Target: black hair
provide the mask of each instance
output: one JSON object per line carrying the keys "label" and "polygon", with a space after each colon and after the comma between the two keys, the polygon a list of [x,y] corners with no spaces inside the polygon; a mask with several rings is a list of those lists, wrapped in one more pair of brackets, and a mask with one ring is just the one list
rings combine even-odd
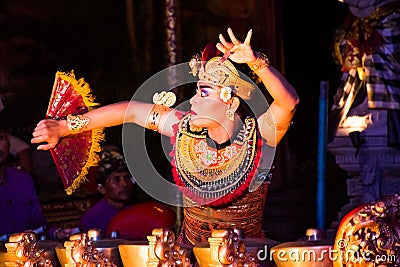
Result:
{"label": "black hair", "polygon": [[96,183],[99,184],[104,185],[108,177],[114,172],[125,172],[125,171],[129,173],[129,171],[128,167],[126,163],[123,159],[103,159],[100,164],[96,174]]}
{"label": "black hair", "polygon": [[236,111],[237,114],[241,120],[242,121],[249,117],[255,117],[255,115],[251,108],[250,107],[247,102],[240,97],[238,96],[234,96],[237,97],[239,99],[240,103]]}

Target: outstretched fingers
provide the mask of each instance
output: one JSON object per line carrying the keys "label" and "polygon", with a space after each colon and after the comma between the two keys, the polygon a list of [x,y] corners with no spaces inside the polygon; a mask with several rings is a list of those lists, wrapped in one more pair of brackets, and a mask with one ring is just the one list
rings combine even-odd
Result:
{"label": "outstretched fingers", "polygon": [[234,45],[238,45],[242,43],[235,37],[235,36],[231,28],[227,28],[229,29],[227,31],[229,36],[231,40]]}
{"label": "outstretched fingers", "polygon": [[[229,50],[235,45],[227,41],[226,40],[221,33],[220,35],[219,33],[219,37],[220,43],[217,43],[217,47],[221,52],[225,53],[227,49],[228,50]],[[222,48],[224,50],[221,50]],[[221,49],[219,49],[220,47]],[[219,48],[218,47],[219,45]]]}
{"label": "outstretched fingers", "polygon": [[244,41],[244,44],[249,45],[250,45],[250,43],[252,35],[252,30],[251,28],[248,32],[246,37]]}
{"label": "outstretched fingers", "polygon": [[229,49],[225,49],[227,48],[223,45],[219,43],[217,43],[216,46],[217,49],[223,53],[223,57],[222,55],[220,62],[221,63],[227,59],[230,55],[231,53]]}
{"label": "outstretched fingers", "polygon": [[252,34],[251,28],[247,33],[246,37],[243,43],[237,39],[233,32],[231,28],[228,28],[227,31],[230,38],[231,43],[225,39],[221,33],[219,37],[220,42],[216,45],[217,49],[223,53],[224,53],[223,57],[219,61],[220,63],[224,61],[229,58],[235,62],[240,63],[244,63],[252,60],[249,59],[253,57],[253,53],[252,49],[250,45]]}

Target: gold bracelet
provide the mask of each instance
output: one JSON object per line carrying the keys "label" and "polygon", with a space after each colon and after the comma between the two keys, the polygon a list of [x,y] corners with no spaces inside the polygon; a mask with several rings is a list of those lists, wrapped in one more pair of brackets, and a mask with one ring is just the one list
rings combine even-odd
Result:
{"label": "gold bracelet", "polygon": [[171,108],[162,105],[154,104],[151,110],[146,123],[146,128],[156,131],[158,131],[158,127],[160,120],[164,113],[171,111]]}
{"label": "gold bracelet", "polygon": [[256,52],[257,56],[256,60],[247,63],[251,70],[252,70],[255,72],[263,69],[269,66],[271,63],[268,57],[264,54],[260,52]]}
{"label": "gold bracelet", "polygon": [[265,120],[268,125],[276,130],[281,131],[287,131],[289,128],[293,123],[293,121],[290,122],[282,125],[280,124],[273,123],[270,118],[268,114],[265,115]]}
{"label": "gold bracelet", "polygon": [[67,125],[70,131],[74,134],[80,133],[85,131],[88,124],[89,124],[90,120],[89,118],[82,115],[78,115],[76,116],[69,114],[67,117]]}

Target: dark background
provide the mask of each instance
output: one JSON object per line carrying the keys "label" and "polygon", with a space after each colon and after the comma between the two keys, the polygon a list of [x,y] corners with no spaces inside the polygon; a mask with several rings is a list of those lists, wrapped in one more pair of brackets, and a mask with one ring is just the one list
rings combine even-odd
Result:
{"label": "dark background", "polygon": [[[0,90],[5,108],[0,114],[1,121],[11,132],[29,142],[31,133],[37,122],[44,117],[49,99],[56,71],[74,71],[78,79],[84,77],[93,90],[97,101],[102,105],[131,98],[136,88],[153,74],[167,66],[166,40],[164,19],[165,13],[164,1],[54,0],[1,0],[0,8]],[[324,1],[282,1],[252,0],[243,3],[243,10],[227,9],[214,13],[209,8],[217,3],[224,3],[228,6],[241,7],[238,1],[181,1],[176,11],[178,24],[177,41],[178,62],[186,62],[208,42],[217,42],[217,36],[214,32],[226,34],[226,27],[230,25],[241,39],[249,27],[253,28],[253,47],[270,55],[275,66],[280,69],[297,90],[301,99],[293,124],[278,152],[277,167],[286,171],[277,171],[267,205],[284,210],[293,216],[277,215],[272,207],[266,216],[277,217],[276,221],[266,219],[271,236],[277,239],[292,239],[302,235],[307,227],[315,226],[315,188],[317,176],[317,162],[319,95],[320,81],[329,81],[329,102],[335,92],[339,81],[340,72],[331,55],[332,34],[344,19],[348,10],[347,5],[334,0]],[[332,156],[328,152],[327,163],[327,226],[336,219],[336,214],[347,201],[345,180],[346,174],[337,167]],[[289,235],[280,235],[273,231],[284,220],[292,220],[297,229],[288,231]],[[121,126],[106,130],[107,142],[118,144],[121,140]],[[134,36],[128,36],[126,16],[126,3],[132,3]],[[273,22],[268,16],[266,3],[274,3]],[[276,36],[266,36],[271,24],[275,30]],[[247,15],[243,15],[248,7],[254,7]],[[295,205],[295,210],[283,209]],[[279,53],[271,55],[271,50]],[[130,42],[134,37],[135,43]]]}

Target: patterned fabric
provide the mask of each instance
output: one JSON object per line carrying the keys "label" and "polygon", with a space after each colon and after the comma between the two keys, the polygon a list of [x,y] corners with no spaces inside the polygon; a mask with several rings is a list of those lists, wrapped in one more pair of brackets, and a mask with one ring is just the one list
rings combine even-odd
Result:
{"label": "patterned fabric", "polygon": [[184,219],[182,223],[182,231],[178,241],[184,244],[197,244],[201,242],[207,242],[213,229],[217,229],[234,227],[242,230],[246,238],[260,238],[264,237],[262,229],[262,217],[269,186],[269,183],[264,183],[252,192],[247,192],[241,197],[233,202],[229,205],[224,207],[210,207],[194,205],[189,198],[183,198],[184,203],[187,207],[184,208]]}
{"label": "patterned fabric", "polygon": [[343,108],[349,106],[342,114],[342,118],[345,118],[349,108],[354,107],[356,96],[362,94],[359,90],[366,90],[368,101],[368,108],[375,109],[400,109],[400,2],[395,2],[379,8],[368,17],[361,19],[353,17],[350,22],[346,21],[347,25],[343,26],[336,31],[334,47],[334,55],[338,63],[342,64],[342,82],[337,91],[332,108],[334,110]]}
{"label": "patterned fabric", "polygon": [[178,185],[183,187],[184,194],[196,203],[200,205],[209,205],[216,206],[229,203],[242,194],[249,186],[252,179],[256,172],[260,161],[262,140],[258,133],[256,120],[253,118],[247,118],[235,137],[222,147],[217,147],[211,139],[207,137],[207,133],[204,128],[199,132],[192,132],[189,125],[190,119],[190,114],[183,118],[179,124],[176,140],[173,165],[174,165],[173,172],[175,181]]}

